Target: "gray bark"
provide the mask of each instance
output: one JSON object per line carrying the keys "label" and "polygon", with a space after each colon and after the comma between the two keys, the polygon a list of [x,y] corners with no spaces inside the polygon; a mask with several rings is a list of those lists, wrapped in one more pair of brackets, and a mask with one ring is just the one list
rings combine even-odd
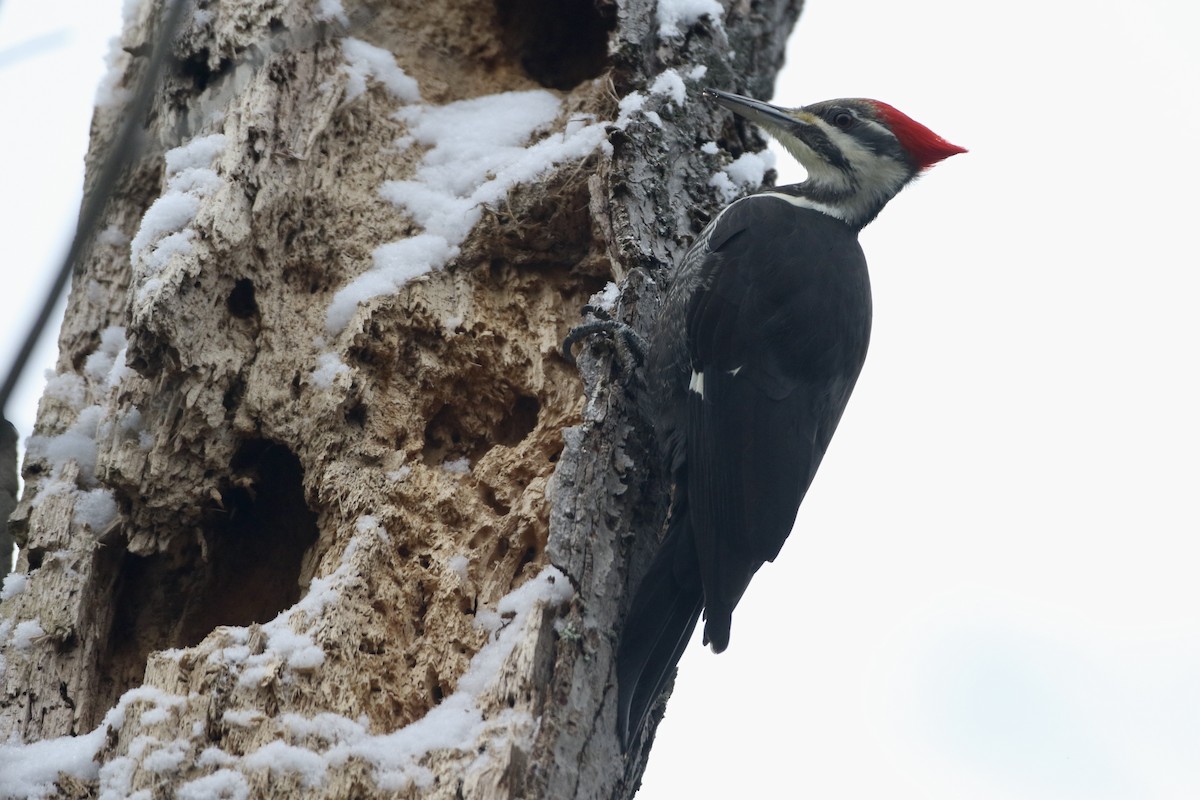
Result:
{"label": "gray bark", "polygon": [[[758,2],[727,6],[723,26],[706,19],[672,40],[658,37],[654,4],[516,0],[345,4],[352,34],[392,53],[429,104],[548,86],[564,101],[556,130],[584,114],[615,121],[618,98],[646,88],[663,70],[708,67],[682,107],[651,93],[643,113],[607,130],[611,153],[601,149],[516,187],[486,213],[448,265],[360,306],[344,331],[329,333],[324,315],[337,292],[370,269],[373,249],[421,230],[376,192],[384,181],[411,177],[424,150],[392,146],[408,130],[393,114],[399,102],[376,81],[359,97],[345,100],[341,24],[316,21],[307,2],[226,0],[187,21],[175,47],[175,65],[153,107],[143,152],[112,198],[100,234],[77,268],[60,342],[59,374],[43,399],[25,468],[26,493],[12,518],[27,588],[1,605],[0,739],[15,734],[26,742],[102,730],[100,775],[61,776],[62,796],[93,796],[106,787],[165,796],[222,776],[256,796],[622,798],[636,792],[656,726],[627,757],[617,746],[612,665],[622,612],[657,539],[669,493],[637,404],[637,381],[621,382],[613,351],[600,340],[583,345],[576,371],[558,349],[586,301],[612,279],[621,283],[618,317],[644,332],[671,267],[720,203],[708,176],[760,139],[697,98],[706,84],[767,96],[800,2]],[[151,275],[129,251],[148,208],[173,185],[163,157],[172,148],[216,132],[226,137],[212,169],[220,179],[198,200],[189,248]],[[388,773],[367,755],[370,740],[398,759],[404,733],[448,702],[468,690],[481,720],[464,743],[431,747]],[[147,3],[124,33],[131,86],[160,7]],[[536,580],[542,599],[509,616],[511,649],[499,648],[505,597]],[[98,109],[88,167],[95,171],[121,108]],[[465,679],[483,648],[503,657],[481,687]],[[18,643],[14,626],[30,620],[41,632]],[[83,439],[84,458],[55,456]],[[338,369],[318,375],[328,352]],[[468,473],[443,468],[466,458]]]}
{"label": "gray bark", "polygon": [[18,435],[14,426],[6,420],[0,420],[0,582],[8,575],[11,569],[14,550],[14,539],[9,530],[8,519],[15,508],[19,487],[17,468],[17,453]]}

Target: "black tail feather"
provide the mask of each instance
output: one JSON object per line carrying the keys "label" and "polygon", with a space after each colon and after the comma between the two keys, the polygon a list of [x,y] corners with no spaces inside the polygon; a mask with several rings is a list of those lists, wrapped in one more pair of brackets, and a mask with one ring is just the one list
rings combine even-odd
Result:
{"label": "black tail feather", "polygon": [[686,513],[676,508],[675,520],[635,595],[621,635],[617,660],[618,700],[618,729],[623,749],[627,748],[640,731],[646,716],[663,690],[683,653],[699,618],[703,605],[703,592]]}
{"label": "black tail feather", "polygon": [[706,621],[704,631],[704,644],[709,646],[715,654],[726,651],[729,643],[731,626],[731,612],[721,609],[707,608],[706,613]]}

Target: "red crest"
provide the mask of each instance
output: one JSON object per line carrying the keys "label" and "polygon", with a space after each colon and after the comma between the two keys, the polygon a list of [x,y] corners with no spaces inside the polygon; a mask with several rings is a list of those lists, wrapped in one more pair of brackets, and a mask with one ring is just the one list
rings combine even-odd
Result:
{"label": "red crest", "polygon": [[919,169],[925,169],[942,160],[956,154],[967,153],[966,149],[951,143],[897,109],[885,103],[875,100],[870,101],[904,148],[911,156]]}

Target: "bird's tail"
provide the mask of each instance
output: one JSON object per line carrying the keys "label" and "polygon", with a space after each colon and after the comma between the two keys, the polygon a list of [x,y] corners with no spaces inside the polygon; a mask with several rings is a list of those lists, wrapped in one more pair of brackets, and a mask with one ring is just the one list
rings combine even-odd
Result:
{"label": "bird's tail", "polygon": [[618,703],[618,729],[623,749],[627,749],[640,730],[650,709],[659,697],[684,651],[699,618],[703,605],[703,591],[686,509],[676,507],[673,511],[668,533],[635,595],[621,635],[617,659]]}

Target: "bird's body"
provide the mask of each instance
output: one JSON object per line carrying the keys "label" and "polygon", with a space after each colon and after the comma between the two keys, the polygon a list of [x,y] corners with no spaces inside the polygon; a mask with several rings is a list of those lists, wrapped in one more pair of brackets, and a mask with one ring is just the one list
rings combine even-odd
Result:
{"label": "bird's body", "polygon": [[776,134],[810,172],[807,182],[754,195],[731,204],[705,229],[675,271],[651,337],[647,369],[648,407],[673,484],[672,506],[664,540],[636,594],[623,631],[618,654],[619,730],[627,745],[665,685],[703,611],[705,641],[718,653],[728,645],[732,612],[758,568],[778,555],[847,403],[865,359],[871,326],[871,299],[866,262],[857,239],[858,232],[921,168],[961,151],[888,106],[865,100],[840,100],[788,112],[734,95],[709,91],[718,101]]}

